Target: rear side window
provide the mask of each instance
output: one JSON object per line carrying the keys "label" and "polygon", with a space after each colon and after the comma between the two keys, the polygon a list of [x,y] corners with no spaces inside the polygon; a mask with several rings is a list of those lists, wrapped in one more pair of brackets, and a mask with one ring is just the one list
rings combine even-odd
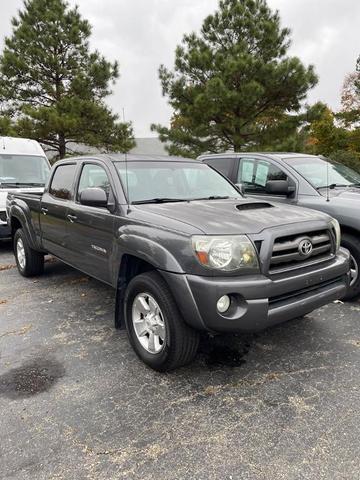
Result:
{"label": "rear side window", "polygon": [[206,160],[205,161],[207,164],[214,168],[225,176],[229,178],[232,172],[232,170],[234,162],[234,158],[224,157],[226,158],[217,158]]}
{"label": "rear side window", "polygon": [[49,193],[54,196],[61,199],[68,200],[71,198],[71,192],[75,174],[76,168],[76,164],[69,164],[65,165],[61,165],[56,168],[55,172],[50,185]]}

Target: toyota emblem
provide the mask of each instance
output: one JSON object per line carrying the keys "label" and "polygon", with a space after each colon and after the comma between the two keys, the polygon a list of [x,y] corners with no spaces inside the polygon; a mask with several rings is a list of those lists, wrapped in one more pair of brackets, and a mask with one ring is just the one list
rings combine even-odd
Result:
{"label": "toyota emblem", "polygon": [[300,241],[298,248],[298,250],[301,256],[307,257],[311,254],[313,250],[313,246],[312,242],[308,239],[302,239],[304,240]]}

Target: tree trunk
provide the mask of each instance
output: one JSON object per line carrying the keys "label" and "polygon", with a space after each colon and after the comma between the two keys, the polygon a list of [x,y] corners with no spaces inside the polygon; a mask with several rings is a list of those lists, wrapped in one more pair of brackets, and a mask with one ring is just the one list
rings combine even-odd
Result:
{"label": "tree trunk", "polygon": [[60,159],[63,159],[65,157],[66,153],[66,146],[65,137],[63,134],[59,134],[59,155]]}

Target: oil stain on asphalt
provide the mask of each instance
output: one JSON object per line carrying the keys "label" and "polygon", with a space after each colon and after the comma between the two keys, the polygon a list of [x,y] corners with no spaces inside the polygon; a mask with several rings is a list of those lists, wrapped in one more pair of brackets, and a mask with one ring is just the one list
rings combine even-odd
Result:
{"label": "oil stain on asphalt", "polygon": [[11,399],[25,398],[42,393],[50,389],[60,378],[64,376],[65,372],[63,365],[56,360],[51,358],[36,358],[0,376],[0,396],[4,396]]}
{"label": "oil stain on asphalt", "polygon": [[246,342],[241,345],[231,345],[234,340],[234,336],[223,336],[212,338],[204,336],[200,344],[199,353],[203,356],[205,364],[208,368],[227,367],[233,368],[238,367],[246,363],[245,357],[249,352],[251,346],[250,342]]}

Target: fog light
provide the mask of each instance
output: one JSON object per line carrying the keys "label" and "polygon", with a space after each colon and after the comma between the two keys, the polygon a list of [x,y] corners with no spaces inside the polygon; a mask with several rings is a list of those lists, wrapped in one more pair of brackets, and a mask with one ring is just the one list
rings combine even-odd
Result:
{"label": "fog light", "polygon": [[218,312],[223,313],[224,313],[229,309],[231,301],[228,295],[223,295],[225,296],[220,297],[218,301],[217,302],[217,308]]}

